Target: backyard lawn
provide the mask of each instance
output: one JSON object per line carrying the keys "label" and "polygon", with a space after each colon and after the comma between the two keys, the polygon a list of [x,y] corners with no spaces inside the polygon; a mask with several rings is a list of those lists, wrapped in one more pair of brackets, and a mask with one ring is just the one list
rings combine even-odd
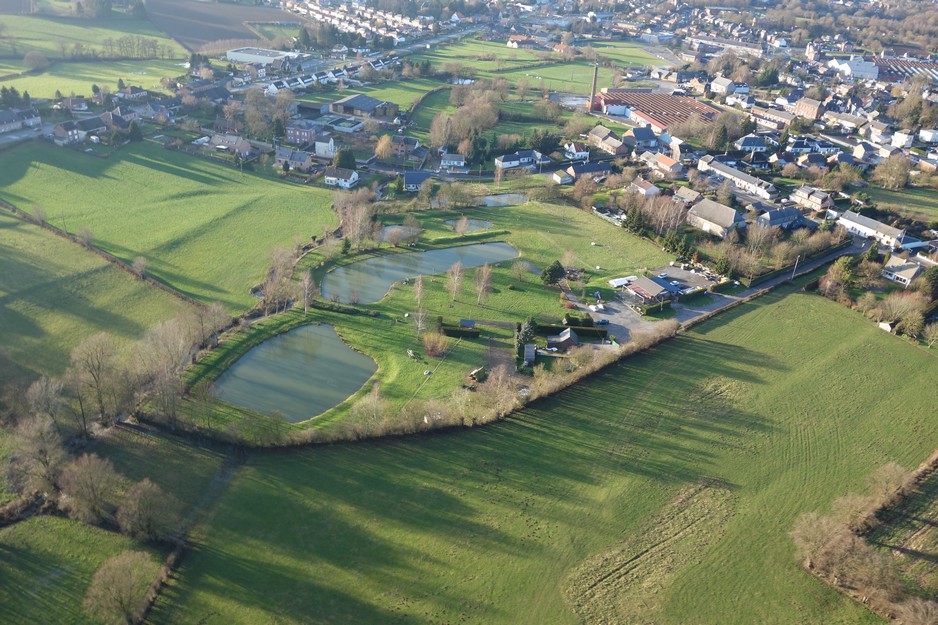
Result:
{"label": "backyard lawn", "polygon": [[938,223],[938,192],[928,187],[910,187],[896,191],[884,189],[872,185],[865,190],[878,207],[894,211],[903,216],[912,218],[927,223]]}

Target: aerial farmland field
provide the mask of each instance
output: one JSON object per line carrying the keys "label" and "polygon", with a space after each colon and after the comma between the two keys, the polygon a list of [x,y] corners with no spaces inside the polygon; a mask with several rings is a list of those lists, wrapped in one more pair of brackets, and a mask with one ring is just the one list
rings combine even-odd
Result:
{"label": "aerial farmland field", "polygon": [[891,459],[911,467],[929,454],[934,443],[919,434],[933,425],[933,357],[879,331],[853,312],[824,299],[787,288],[737,308],[640,357],[634,357],[499,424],[474,431],[253,456],[198,533],[203,546],[184,562],[180,575],[157,605],[154,623],[254,623],[274,618],[281,623],[575,623],[580,621],[618,623],[874,623],[879,621],[857,604],[806,575],[796,564],[788,533],[795,518],[858,486],[872,469]]}
{"label": "aerial farmland field", "polygon": [[88,227],[94,234],[95,245],[131,263],[138,255],[148,259],[150,275],[204,302],[220,301],[232,310],[242,310],[252,305],[251,286],[260,282],[269,263],[269,253],[276,247],[289,247],[297,235],[303,239],[321,235],[323,227],[334,225],[330,191],[276,181],[148,144],[129,147],[107,160],[42,143],[15,148],[16,160],[0,173],[0,197],[26,211],[41,204],[52,223],[71,232]]}

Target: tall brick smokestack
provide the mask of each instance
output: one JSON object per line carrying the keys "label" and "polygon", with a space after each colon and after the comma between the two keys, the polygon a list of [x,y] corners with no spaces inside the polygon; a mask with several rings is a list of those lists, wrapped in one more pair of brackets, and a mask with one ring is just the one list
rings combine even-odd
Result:
{"label": "tall brick smokestack", "polygon": [[587,107],[587,112],[592,112],[594,108],[594,105],[597,88],[598,76],[598,64],[594,66],[594,71],[592,80],[592,84],[590,96]]}

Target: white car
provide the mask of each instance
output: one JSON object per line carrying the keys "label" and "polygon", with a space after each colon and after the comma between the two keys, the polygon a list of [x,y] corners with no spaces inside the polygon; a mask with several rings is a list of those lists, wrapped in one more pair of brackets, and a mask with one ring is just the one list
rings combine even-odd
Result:
{"label": "white car", "polygon": [[656,276],[660,279],[664,279],[668,277],[668,273],[664,272],[657,275],[659,276]]}

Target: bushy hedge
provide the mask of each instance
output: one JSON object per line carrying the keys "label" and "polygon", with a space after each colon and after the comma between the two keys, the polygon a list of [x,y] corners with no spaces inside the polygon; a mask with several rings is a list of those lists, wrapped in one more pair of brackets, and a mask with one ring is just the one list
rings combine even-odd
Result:
{"label": "bushy hedge", "polygon": [[461,338],[478,338],[481,332],[479,328],[472,328],[448,325],[442,325],[441,330],[444,335],[448,337]]}
{"label": "bushy hedge", "polygon": [[641,315],[647,315],[653,313],[662,311],[662,310],[671,308],[671,300],[665,300],[665,301],[640,307]]}
{"label": "bushy hedge", "polygon": [[711,292],[716,293],[724,292],[732,289],[736,286],[733,280],[728,281],[712,285],[708,290]]}

